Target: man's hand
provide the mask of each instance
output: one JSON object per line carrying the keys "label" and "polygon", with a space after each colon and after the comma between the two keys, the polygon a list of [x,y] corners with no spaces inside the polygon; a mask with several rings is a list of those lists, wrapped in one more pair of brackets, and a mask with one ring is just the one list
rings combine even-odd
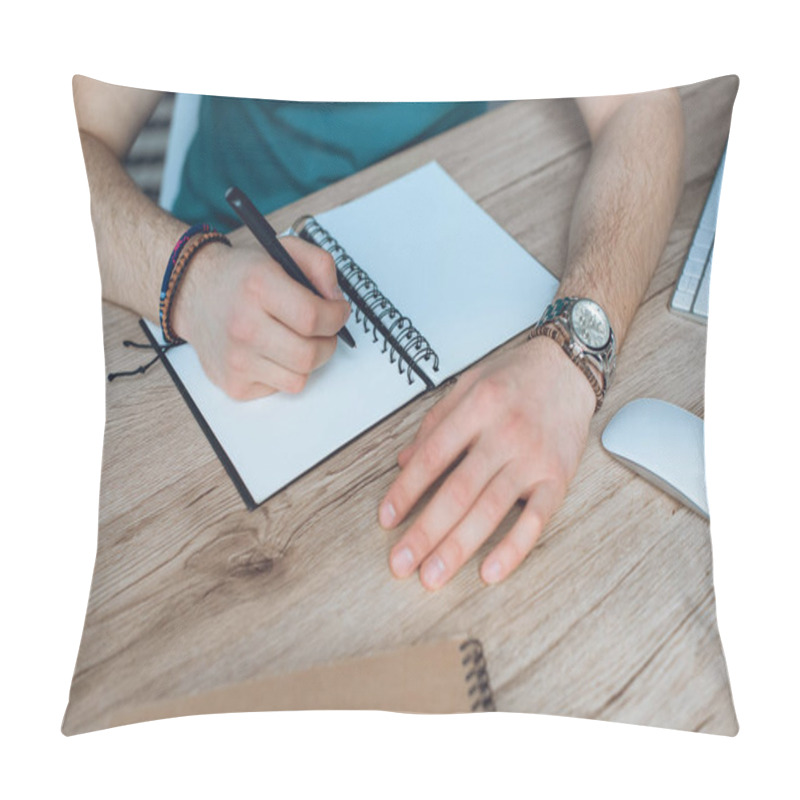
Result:
{"label": "man's hand", "polygon": [[[433,590],[447,582],[498,526],[518,499],[526,501],[518,521],[482,564],[481,577],[489,584],[503,579],[517,567],[534,546],[548,520],[561,501],[582,457],[596,400],[588,380],[551,339],[539,336],[490,365],[466,372],[454,389],[425,418],[413,443],[398,455],[401,472],[379,508],[379,521],[385,529],[398,526],[433,482],[464,456],[390,553],[393,574],[404,578],[419,568],[422,585]],[[577,100],[592,142],[592,156],[577,195],[572,216],[566,266],[559,289],[560,296],[590,297],[600,304],[609,316],[619,349],[664,248],[682,187],[683,125],[680,97],[674,89],[647,94]]]}
{"label": "man's hand", "polygon": [[397,577],[407,577],[419,567],[421,580],[426,589],[438,589],[456,573],[498,526],[519,499],[526,503],[517,522],[481,565],[481,578],[491,584],[508,576],[534,547],[545,525],[562,500],[583,454],[596,399],[587,379],[553,341],[541,336],[522,345],[488,366],[475,368],[461,377],[453,390],[426,415],[412,444],[397,456],[401,471],[380,506],[379,519],[384,529],[398,526],[429,487],[453,464],[465,455],[390,553],[390,567]]}
{"label": "man's hand", "polygon": [[206,246],[195,256],[184,279],[175,307],[174,327],[177,334],[192,343],[208,377],[229,395],[237,400],[249,400],[279,391],[294,393],[302,391],[311,372],[329,360],[336,347],[336,334],[349,317],[350,307],[338,287],[333,259],[326,251],[295,238],[284,238],[281,243],[323,296],[319,298],[292,279],[250,238],[233,234],[234,247],[214,243]]}
{"label": "man's hand", "polygon": [[[329,359],[336,347],[336,334],[349,316],[350,308],[339,291],[332,258],[324,251],[300,240],[287,239],[284,245],[324,298],[318,298],[290,278],[262,249],[245,227],[230,234],[231,248],[217,242],[203,247],[193,258],[176,297],[172,323],[176,334],[192,343],[209,378],[231,396],[242,401],[281,391],[300,392],[311,372]],[[73,80],[75,105],[92,198],[92,212],[105,299],[131,309],[153,321],[158,320],[159,289],[169,253],[188,225],[156,206],[144,196],[125,171],[122,161],[159,100],[159,93],[121,87],[77,76]]]}

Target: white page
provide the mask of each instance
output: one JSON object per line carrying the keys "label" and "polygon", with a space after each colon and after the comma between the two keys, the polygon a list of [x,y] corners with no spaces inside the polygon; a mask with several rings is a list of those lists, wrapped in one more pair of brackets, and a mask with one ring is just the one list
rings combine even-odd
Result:
{"label": "white page", "polygon": [[381,291],[424,335],[440,358],[440,371],[434,375],[426,364],[422,365],[437,385],[536,322],[557,290],[558,281],[477,205],[436,162],[432,162],[395,181],[336,209],[317,215],[316,219],[339,243],[353,259],[378,285]]}
{"label": "white page", "polygon": [[[431,163],[372,193],[317,218],[370,275],[394,304],[413,320],[441,357],[440,372],[428,375],[438,383],[483,356],[535,321],[555,292],[557,281],[473,202],[437,164]],[[347,325],[358,345],[354,351],[339,341],[333,359],[314,373],[300,395],[279,394],[246,403],[232,400],[208,380],[190,344],[168,350],[166,357],[222,450],[256,506],[424,390],[419,377],[410,383],[352,315]],[[155,339],[163,344],[159,329],[147,323]]]}
{"label": "white page", "polygon": [[[257,505],[425,389],[418,377],[411,384],[361,326],[352,317],[347,326],[358,346],[353,350],[340,341],[331,360],[313,373],[299,395],[280,393],[256,400],[243,402],[233,400],[207,378],[193,348],[187,344],[168,350],[167,358]],[[160,331],[150,323],[146,323],[157,342],[164,343]]]}

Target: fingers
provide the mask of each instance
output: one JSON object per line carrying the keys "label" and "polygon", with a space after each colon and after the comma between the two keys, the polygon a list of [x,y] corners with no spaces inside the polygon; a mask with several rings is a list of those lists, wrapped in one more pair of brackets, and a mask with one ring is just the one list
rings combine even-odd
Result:
{"label": "fingers", "polygon": [[472,556],[507,514],[520,495],[519,485],[513,480],[511,469],[504,469],[490,480],[468,512],[447,536],[442,535],[434,547],[426,547],[429,543],[419,536],[416,526],[409,531],[392,553],[397,556],[398,563],[409,562],[408,556],[403,554],[402,548],[407,548],[413,555],[414,566],[404,574],[409,574],[420,563],[420,580],[427,590],[436,590],[446,583]]}
{"label": "fingers", "polygon": [[[349,315],[350,307],[345,299],[331,300],[318,297],[284,273],[279,267],[261,256],[259,261],[248,263],[238,302],[234,302],[225,329],[219,370],[222,388],[235,399],[251,399],[268,394],[275,390],[296,393],[303,389],[311,372],[326,362],[336,352],[336,335]],[[326,252],[306,243],[286,241],[287,248],[294,251],[293,256],[325,292],[332,293],[335,289],[335,272],[332,261]]]}
{"label": "fingers", "polygon": [[345,299],[333,300],[318,297],[284,273],[273,273],[267,285],[262,288],[261,297],[262,307],[266,312],[303,337],[334,337],[345,323],[350,313],[349,303]]}
{"label": "fingers", "polygon": [[181,313],[181,329],[187,331],[205,372],[213,382],[235,399],[244,400],[271,394],[274,390],[296,393],[304,387],[309,375],[332,356],[336,347],[336,335],[349,316],[350,306],[337,290],[335,270],[330,255],[305,242],[286,240],[287,248],[324,297],[320,297],[288,276],[263,250],[252,245],[203,250],[193,268],[189,271],[175,310]]}
{"label": "fingers", "polygon": [[243,387],[239,393],[229,395],[234,399],[243,402],[254,400],[274,394],[279,390],[273,387],[260,383],[249,383]]}
{"label": "fingers", "polygon": [[220,371],[222,389],[236,399],[251,399],[270,393],[267,389],[296,393],[303,389],[311,372],[326,362],[335,353],[336,337],[304,338],[259,309],[241,310],[234,324],[228,325],[228,339],[224,348],[224,355]]}
{"label": "fingers", "polygon": [[466,376],[456,383],[446,395],[433,406],[423,419],[412,442],[398,454],[398,466],[404,468],[418,448],[420,444],[456,406],[473,382]]}
{"label": "fingers", "polygon": [[563,361],[550,359],[550,350],[516,350],[502,356],[492,368],[471,370],[462,377],[455,389],[426,415],[413,442],[397,457],[402,470],[388,491],[379,509],[379,523],[388,530],[399,524],[430,486],[466,451],[463,459],[390,552],[390,568],[397,577],[405,577],[417,570],[426,589],[435,589],[447,582],[493,532],[519,498],[528,498],[521,516],[481,566],[481,579],[490,584],[507,578],[534,547],[555,508],[562,501],[584,449],[591,410],[578,403],[553,400],[552,385],[558,386]]}
{"label": "fingers", "polygon": [[[448,524],[457,513],[450,504],[458,491],[448,493],[446,483],[420,517],[390,551],[390,569],[397,578],[404,578],[419,570],[420,581],[428,591],[438,590],[460,570],[500,524],[523,493],[512,467],[506,466],[491,478],[469,506],[469,510],[454,524]],[[485,583],[492,584],[504,580],[520,565],[537,543],[549,519],[563,498],[564,493],[554,481],[538,483],[518,520],[503,540],[488,556],[481,567],[480,576]],[[472,487],[470,481],[480,481],[480,472],[475,473],[465,460],[451,476],[453,486]]]}
{"label": "fingers", "polygon": [[480,572],[481,578],[489,585],[503,580],[517,568],[534,547],[547,523],[564,496],[564,491],[557,488],[556,483],[538,483],[517,522],[506,536],[483,562]]}
{"label": "fingers", "polygon": [[263,397],[278,391],[294,394],[300,393],[306,384],[310,375],[295,372],[253,352],[249,352],[242,355],[230,357],[221,387],[231,398],[242,401]]}
{"label": "fingers", "polygon": [[326,362],[334,354],[337,344],[336,337],[303,337],[276,320],[265,315],[260,324],[254,325],[247,331],[248,335],[240,340],[242,345],[261,357],[265,357],[291,371],[307,375]]}
{"label": "fingers", "polygon": [[494,472],[490,461],[470,453],[451,474],[419,517],[393,549],[389,560],[396,577],[405,577],[415,570],[420,563],[458,523],[478,498],[482,490],[492,478]]}
{"label": "fingers", "polygon": [[243,283],[244,297],[253,296],[263,311],[303,337],[334,337],[345,323],[350,314],[350,306],[339,289],[332,257],[324,250],[292,237],[284,237],[281,241],[286,249],[323,297],[318,296],[285,273],[281,267],[261,253],[249,264],[251,268]]}
{"label": "fingers", "polygon": [[419,447],[390,488],[379,509],[379,521],[383,528],[390,529],[397,525],[408,513],[431,484],[435,482],[443,473],[471,444],[473,433],[473,427],[463,406],[459,406],[440,423],[433,432]]}
{"label": "fingers", "polygon": [[327,251],[295,236],[281,237],[281,243],[316,289],[326,298],[330,300],[343,300],[344,296],[339,287],[334,259]]}

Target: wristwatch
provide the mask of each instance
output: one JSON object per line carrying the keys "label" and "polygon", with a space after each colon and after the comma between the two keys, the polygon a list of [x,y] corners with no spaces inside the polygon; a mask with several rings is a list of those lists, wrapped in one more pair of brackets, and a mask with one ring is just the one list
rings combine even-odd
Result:
{"label": "wristwatch", "polygon": [[568,356],[581,370],[589,381],[596,395],[595,414],[600,408],[613,376],[616,364],[616,341],[607,315],[596,302],[587,298],[568,297],[557,299],[549,306],[531,331],[529,338],[545,335],[557,342]]}

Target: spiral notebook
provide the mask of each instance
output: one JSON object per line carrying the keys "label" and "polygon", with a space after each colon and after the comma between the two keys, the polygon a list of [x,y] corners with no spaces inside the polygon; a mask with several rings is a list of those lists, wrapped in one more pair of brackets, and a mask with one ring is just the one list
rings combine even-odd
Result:
{"label": "spiral notebook", "polygon": [[[299,395],[278,394],[250,402],[233,401],[207,379],[190,344],[159,351],[169,371],[248,507],[254,508],[415,397],[449,379],[531,325],[539,317],[556,292],[557,280],[479,207],[436,162],[432,162],[347,204],[305,220],[301,234],[333,253],[343,288],[354,309],[348,327],[358,344],[355,349],[339,346],[329,362],[314,372]],[[157,327],[143,321],[154,345],[164,345]]]}
{"label": "spiral notebook", "polygon": [[472,638],[446,640],[421,644],[359,658],[322,664],[308,669],[280,675],[270,675],[185,696],[132,707],[123,707],[110,712],[104,723],[108,727],[153,720],[201,714],[296,710],[380,710],[411,713],[454,713],[491,712],[496,710],[488,669],[481,641]]}

